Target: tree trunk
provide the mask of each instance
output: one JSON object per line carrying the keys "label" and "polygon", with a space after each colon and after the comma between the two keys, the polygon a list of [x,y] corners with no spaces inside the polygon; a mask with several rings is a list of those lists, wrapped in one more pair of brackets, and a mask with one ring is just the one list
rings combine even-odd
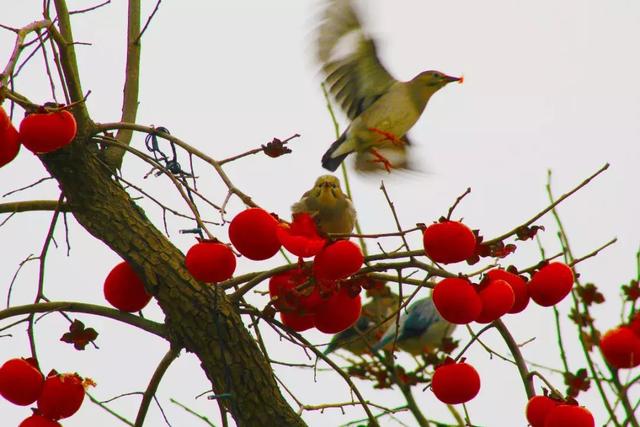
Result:
{"label": "tree trunk", "polygon": [[232,305],[222,290],[195,281],[185,268],[183,255],[148,219],[142,209],[136,205],[123,188],[112,177],[112,173],[100,159],[91,140],[90,129],[79,129],[78,138],[69,146],[50,154],[42,155],[41,159],[49,171],[58,181],[76,220],[91,234],[105,243],[131,265],[145,282],[148,291],[153,294],[166,316],[166,323],[172,343],[196,354],[217,395],[230,394],[221,401],[240,426],[305,426],[304,422],[291,408],[281,394],[267,360],[242,322],[236,307]]}

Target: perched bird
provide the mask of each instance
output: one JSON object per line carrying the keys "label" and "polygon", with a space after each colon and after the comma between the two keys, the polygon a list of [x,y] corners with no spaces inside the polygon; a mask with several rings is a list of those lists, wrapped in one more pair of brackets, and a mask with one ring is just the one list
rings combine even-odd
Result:
{"label": "perched bird", "polygon": [[[324,352],[327,355],[340,348],[345,349],[356,355],[361,355],[369,352],[374,343],[376,343],[391,322],[395,320],[391,315],[399,306],[399,299],[397,295],[390,290],[386,285],[380,289],[373,293],[369,289],[366,293],[372,296],[372,300],[363,306],[361,314],[355,325],[333,336],[330,342]],[[384,322],[386,318],[390,319]]]}
{"label": "perched bird", "polygon": [[[456,81],[462,82],[462,78],[449,76],[437,71],[425,71],[408,81],[399,81],[392,77],[378,59],[375,42],[363,30],[352,0],[329,0],[324,16],[318,28],[317,59],[322,65],[326,86],[352,122],[322,157],[322,167],[334,172],[348,154],[356,152],[356,169],[363,171],[408,167],[407,152],[410,144],[406,134],[418,120],[432,95],[447,84]],[[374,165],[364,166],[372,161]]]}
{"label": "perched bird", "polygon": [[350,199],[342,192],[339,179],[332,175],[323,175],[318,177],[312,189],[304,193],[299,201],[292,205],[291,210],[293,214],[305,212],[310,214],[314,219],[318,227],[319,231],[326,233],[342,233],[346,234],[351,233],[354,227],[356,219],[356,212]]}
{"label": "perched bird", "polygon": [[[396,340],[398,348],[413,355],[417,355],[430,351],[439,344],[445,337],[449,337],[452,333],[456,325],[450,323],[442,318],[437,311],[430,297],[415,301],[400,317],[399,322],[394,321],[386,331],[380,340],[372,347],[372,351],[376,352],[383,348],[389,346]],[[396,333],[398,325],[397,340],[396,339]]]}

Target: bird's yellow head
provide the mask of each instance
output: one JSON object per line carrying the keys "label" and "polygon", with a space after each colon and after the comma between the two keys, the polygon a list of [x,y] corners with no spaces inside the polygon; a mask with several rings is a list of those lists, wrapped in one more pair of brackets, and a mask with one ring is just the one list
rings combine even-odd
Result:
{"label": "bird's yellow head", "polygon": [[413,82],[432,88],[436,90],[443,87],[449,83],[456,81],[462,83],[464,78],[458,77],[449,76],[445,74],[438,71],[431,70],[429,71],[425,71],[417,75],[413,80]]}
{"label": "bird's yellow head", "polygon": [[335,204],[336,202],[345,198],[340,186],[340,182],[338,178],[332,175],[323,175],[318,177],[314,185],[312,192],[313,196],[323,205],[327,206]]}

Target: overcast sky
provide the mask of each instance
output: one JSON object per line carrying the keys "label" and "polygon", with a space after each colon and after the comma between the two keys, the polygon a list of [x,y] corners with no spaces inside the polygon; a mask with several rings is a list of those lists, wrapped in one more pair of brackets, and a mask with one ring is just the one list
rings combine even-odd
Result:
{"label": "overcast sky", "polygon": [[[597,283],[608,302],[593,309],[597,327],[604,331],[619,323],[619,286],[635,276],[635,254],[639,246],[640,100],[638,45],[640,38],[640,3],[627,0],[608,1],[582,0],[519,2],[503,0],[443,2],[410,0],[369,0],[363,9],[385,65],[398,79],[408,79],[426,68],[466,77],[464,85],[449,85],[433,97],[425,114],[411,132],[421,173],[367,178],[351,174],[355,203],[364,232],[392,232],[395,225],[379,188],[382,177],[405,227],[437,219],[469,185],[472,191],[455,213],[490,239],[522,223],[548,205],[544,187],[548,168],[553,170],[554,193],[563,193],[610,161],[610,170],[559,207],[576,256],[584,255],[617,235],[617,244],[577,267],[583,281]],[[298,132],[302,137],[292,142],[293,154],[273,160],[260,155],[231,164],[227,169],[234,183],[267,209],[287,217],[289,207],[323,172],[319,158],[333,140],[333,129],[319,85],[319,77],[309,49],[320,3],[295,0],[164,1],[143,39],[139,123],[167,127],[172,133],[215,158],[223,158]],[[78,352],[58,340],[68,325],[58,316],[51,314],[38,323],[37,336],[43,370],[76,371],[98,382],[92,393],[100,400],[143,389],[167,348],[167,343],[102,318],[78,317],[100,332],[99,348]],[[95,122],[119,120],[125,54],[126,2],[115,1],[98,11],[73,17],[75,39],[93,45],[77,47],[84,91],[92,90],[87,104]],[[103,303],[101,282],[119,258],[69,218],[71,254],[67,259],[62,226],[56,233],[58,248],[52,248],[47,259],[46,295],[51,299]],[[482,376],[480,395],[467,405],[473,424],[488,426],[523,426],[526,397],[515,367],[474,346],[466,355]],[[168,401],[172,397],[219,423],[216,403],[193,397],[209,388],[195,357],[184,353],[170,368],[157,394],[173,427],[205,425]],[[30,254],[39,254],[51,214],[33,213],[16,216],[0,229],[0,293],[2,301],[19,263]],[[522,349],[527,360],[560,369],[551,310],[531,305],[525,312],[504,319],[519,343],[536,337]],[[335,373],[305,370],[277,367],[276,372],[305,405],[346,401],[351,398],[345,384]],[[39,160],[24,148],[16,160],[0,170],[0,194],[29,184],[47,175]],[[149,168],[137,159],[126,158],[122,175],[184,212],[187,208],[163,178],[143,178]],[[50,101],[50,90],[39,58],[26,67],[16,81],[16,89],[38,103]],[[18,28],[40,18],[40,0],[0,1],[2,24]],[[31,303],[37,283],[38,263],[25,264],[14,286],[12,304]],[[87,400],[77,415],[63,422],[65,427],[117,425],[117,421]],[[311,426],[333,426],[363,417],[358,407],[302,414]],[[12,329],[13,337],[0,339],[0,361],[30,353],[23,326]],[[572,325],[565,319],[571,304],[560,303],[571,370],[585,367]],[[197,162],[200,188],[214,201],[223,201],[225,189],[213,170]],[[304,353],[264,330],[274,359],[305,363]],[[430,419],[451,420],[446,409],[430,392],[416,388],[416,399]],[[372,390],[367,383],[356,382],[369,401],[391,407],[403,405],[399,392]],[[57,199],[57,185],[49,182],[1,200]],[[520,243],[516,254],[507,261],[522,268],[535,264],[540,257],[535,242]],[[177,232],[193,224],[169,216],[171,240],[185,252],[195,241]],[[592,410],[599,426],[608,420],[594,388],[578,399]],[[540,236],[549,254],[559,251],[555,225],[549,216],[539,222],[547,228]],[[28,415],[29,410],[0,402],[3,423],[12,427]],[[134,420],[139,396],[116,399],[112,408]],[[14,33],[0,30],[0,68],[4,68],[13,46]],[[256,263],[239,260],[238,273],[261,269],[280,261]],[[162,228],[162,212],[152,203],[141,201],[148,215]],[[494,331],[485,336],[486,342],[499,352],[508,352]],[[152,408],[146,425],[164,426],[158,407]],[[314,343],[326,343],[329,337],[315,331],[304,333]],[[144,312],[148,318],[163,319],[154,302]],[[453,336],[465,343],[470,335],[460,327]],[[97,2],[73,1],[70,9],[89,7]],[[262,308],[266,297],[252,294],[249,299]],[[133,140],[135,148],[144,149],[143,134]],[[564,389],[560,376],[550,376],[557,388]],[[381,241],[384,249],[394,249],[396,241]],[[226,240],[226,230],[214,227],[213,232]],[[230,206],[235,213],[243,206],[235,199]],[[201,206],[208,218],[217,219],[217,214]],[[156,2],[145,2],[145,18]],[[383,426],[400,425],[386,417]],[[398,416],[411,426],[411,417]]]}

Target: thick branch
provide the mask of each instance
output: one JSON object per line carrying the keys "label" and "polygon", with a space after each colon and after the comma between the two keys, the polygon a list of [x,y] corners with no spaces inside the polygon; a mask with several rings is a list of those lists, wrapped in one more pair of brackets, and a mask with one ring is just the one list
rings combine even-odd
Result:
{"label": "thick branch", "polygon": [[[126,122],[135,122],[137,114],[138,105],[140,62],[141,44],[139,39],[140,31],[141,12],[140,7],[140,0],[129,0],[128,7],[127,53],[127,57],[123,95],[122,114],[121,121]],[[125,151],[118,147],[109,147],[106,151],[105,158],[108,164],[115,169],[120,169]],[[129,145],[132,139],[133,131],[129,129],[119,129],[115,138],[123,144]]]}
{"label": "thick branch", "polygon": [[147,218],[143,210],[134,203],[124,189],[111,176],[110,172],[89,148],[91,135],[79,133],[76,143],[57,151],[40,157],[48,170],[58,181],[76,220],[90,233],[105,243],[131,265],[139,275],[166,315],[166,324],[172,345],[187,349],[198,357],[215,393],[231,395],[223,403],[233,416],[238,426],[304,426],[303,422],[287,403],[281,394],[268,363],[243,323],[237,308],[232,305],[222,289],[196,282],[185,268],[183,255]]}

